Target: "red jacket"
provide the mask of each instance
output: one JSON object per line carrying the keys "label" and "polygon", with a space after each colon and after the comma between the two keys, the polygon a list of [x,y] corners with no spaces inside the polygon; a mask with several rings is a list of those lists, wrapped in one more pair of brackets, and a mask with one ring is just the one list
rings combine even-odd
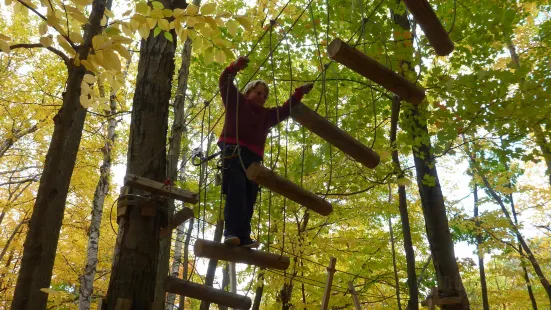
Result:
{"label": "red jacket", "polygon": [[[238,144],[247,148],[263,158],[266,139],[271,128],[289,117],[292,105],[299,103],[303,96],[301,89],[297,88],[294,93],[282,106],[275,108],[267,108],[258,106],[252,103],[241,93],[238,90],[233,82],[233,78],[237,71],[231,64],[222,73],[219,80],[220,91],[223,103],[226,111],[223,130],[218,141],[230,144]],[[239,126],[235,126],[238,122]]]}

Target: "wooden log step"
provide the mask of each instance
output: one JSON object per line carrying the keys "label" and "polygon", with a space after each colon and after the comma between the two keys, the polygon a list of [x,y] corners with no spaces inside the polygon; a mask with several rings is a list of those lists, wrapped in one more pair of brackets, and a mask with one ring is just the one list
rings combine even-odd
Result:
{"label": "wooden log step", "polygon": [[190,203],[194,204],[199,201],[198,194],[188,191],[172,186],[168,186],[160,182],[141,177],[131,174],[127,174],[124,179],[124,185],[130,187],[143,190],[159,196],[168,197]]}
{"label": "wooden log step", "polygon": [[167,292],[177,294],[195,299],[208,301],[216,304],[234,308],[237,309],[249,309],[252,304],[250,297],[242,296],[237,294],[224,291],[225,290],[216,289],[210,286],[199,284],[171,276],[168,276],[164,282],[164,290]]}
{"label": "wooden log step", "polygon": [[374,168],[380,163],[380,158],[378,154],[335,125],[330,122],[302,103],[299,103],[291,108],[291,117],[296,121],[339,149],[350,156],[357,161],[369,168]]}
{"label": "wooden log step", "polygon": [[369,57],[350,45],[337,38],[330,43],[327,49],[328,56],[332,59],[342,64],[365,77],[380,85],[399,96],[403,99],[414,104],[418,104],[425,98],[425,90],[384,66],[377,61]]}
{"label": "wooden log step", "polygon": [[201,239],[197,239],[194,245],[194,252],[196,256],[219,260],[255,265],[262,268],[267,268],[285,270],[289,267],[290,261],[289,257],[271,253],[246,248],[237,246],[229,245],[213,241]]}
{"label": "wooden log step", "polygon": [[250,180],[286,197],[293,201],[298,203],[305,207],[325,216],[329,215],[333,210],[331,203],[308,191],[286,179],[278,175],[274,172],[258,163],[252,163],[247,170],[247,176]]}
{"label": "wooden log step", "polygon": [[409,11],[420,26],[437,54],[441,56],[445,56],[451,53],[454,49],[454,45],[449,36],[431,6],[427,0],[403,0]]}
{"label": "wooden log step", "polygon": [[168,224],[167,227],[165,227],[160,230],[160,237],[163,238],[168,235],[170,235],[171,231],[176,228],[183,223],[193,216],[194,214],[192,209],[184,207],[183,209],[175,213],[172,217],[172,218]]}

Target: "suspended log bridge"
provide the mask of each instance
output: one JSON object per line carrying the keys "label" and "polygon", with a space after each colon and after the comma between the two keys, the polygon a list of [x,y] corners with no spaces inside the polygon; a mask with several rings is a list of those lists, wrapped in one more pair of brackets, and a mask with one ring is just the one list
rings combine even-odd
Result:
{"label": "suspended log bridge", "polygon": [[185,280],[170,276],[165,279],[163,287],[165,291],[171,293],[195,299],[208,301],[212,303],[237,309],[249,309],[252,304],[250,297],[243,296],[233,293],[228,292],[205,285],[195,283]]}
{"label": "suspended log bridge", "polygon": [[237,246],[228,245],[210,240],[198,239],[194,245],[194,252],[196,256],[239,263],[243,263],[251,265],[255,265],[261,268],[268,268],[281,270],[285,270],[289,267],[290,261],[289,257],[271,253],[246,248]]}
{"label": "suspended log bridge", "polygon": [[330,122],[302,103],[293,106],[291,113],[291,117],[300,124],[316,134],[323,139],[335,146],[348,155],[368,168],[374,168],[380,163],[380,158],[378,154],[335,125]]}
{"label": "suspended log bridge", "polygon": [[167,226],[167,227],[162,228],[160,231],[160,237],[163,238],[171,233],[172,230],[176,228],[181,224],[185,222],[194,215],[193,210],[189,208],[184,207],[183,209],[175,213],[172,217]]}
{"label": "suspended log bridge", "polygon": [[282,177],[278,175],[274,172],[258,163],[252,163],[247,170],[247,177],[254,182],[263,186],[296,202],[313,211],[325,216],[329,215],[333,210],[331,203],[328,202],[316,195],[310,192]]}
{"label": "suspended log bridge", "polygon": [[416,21],[421,27],[425,35],[438,55],[445,56],[451,53],[454,49],[454,45],[431,6],[427,0],[403,0],[406,6],[413,16]]}
{"label": "suspended log bridge", "polygon": [[193,204],[197,203],[199,199],[198,194],[175,187],[166,185],[160,182],[141,177],[131,174],[127,174],[124,179],[125,186],[128,186],[136,189],[140,189],[151,193],[160,196],[171,198]]}
{"label": "suspended log bridge", "polygon": [[403,99],[414,104],[418,104],[425,98],[425,90],[384,66],[377,61],[369,57],[350,45],[337,38],[330,43],[327,49],[328,56],[332,59],[342,64],[365,77],[380,85],[399,96]]}

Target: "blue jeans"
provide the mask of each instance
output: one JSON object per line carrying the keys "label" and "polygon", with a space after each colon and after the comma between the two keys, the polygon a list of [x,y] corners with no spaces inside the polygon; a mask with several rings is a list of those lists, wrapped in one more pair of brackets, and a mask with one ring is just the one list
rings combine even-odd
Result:
{"label": "blue jeans", "polygon": [[233,235],[245,240],[251,237],[251,221],[259,188],[258,184],[248,179],[246,175],[246,169],[254,162],[259,162],[263,159],[258,155],[245,147],[238,147],[235,145],[219,143],[219,146],[222,150],[223,163],[222,184],[222,189],[226,197],[224,212],[225,225],[224,236]]}

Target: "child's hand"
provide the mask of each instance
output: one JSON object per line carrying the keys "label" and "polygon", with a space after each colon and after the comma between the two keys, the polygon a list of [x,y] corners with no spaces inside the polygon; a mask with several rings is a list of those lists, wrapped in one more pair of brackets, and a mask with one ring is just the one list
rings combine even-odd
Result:
{"label": "child's hand", "polygon": [[236,71],[240,71],[244,69],[248,66],[249,60],[247,56],[241,56],[235,61],[233,63],[234,68],[238,70]]}
{"label": "child's hand", "polygon": [[313,83],[308,83],[299,87],[300,90],[302,94],[307,94],[313,89],[314,85]]}

